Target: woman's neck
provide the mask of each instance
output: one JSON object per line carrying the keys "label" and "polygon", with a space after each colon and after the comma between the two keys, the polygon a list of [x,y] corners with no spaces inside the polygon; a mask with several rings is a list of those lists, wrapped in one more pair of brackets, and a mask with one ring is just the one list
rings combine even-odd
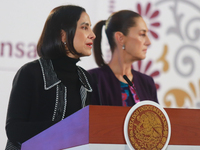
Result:
{"label": "woman's neck", "polygon": [[118,52],[120,51],[115,50],[112,56],[111,60],[108,65],[109,65],[109,66],[115,75],[118,79],[120,81],[126,83],[126,80],[124,80],[123,75],[126,75],[129,79],[130,80],[132,81],[133,77],[131,70],[131,67],[133,62],[125,60],[125,54],[122,53],[124,52],[120,53]]}
{"label": "woman's neck", "polygon": [[79,60],[80,59],[71,58],[67,56],[62,56],[64,57],[61,57],[57,59],[52,59],[52,61],[55,71],[64,72],[62,71],[67,72],[76,72],[76,64]]}

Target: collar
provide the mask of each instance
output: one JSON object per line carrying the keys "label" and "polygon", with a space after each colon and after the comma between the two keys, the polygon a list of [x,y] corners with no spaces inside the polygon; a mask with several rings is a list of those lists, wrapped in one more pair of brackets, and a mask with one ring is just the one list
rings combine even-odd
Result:
{"label": "collar", "polygon": [[[62,82],[58,79],[53,67],[52,61],[50,59],[46,59],[40,58],[39,61],[41,67],[44,83],[44,89],[47,90],[48,90],[57,85]],[[84,72],[82,68],[78,66],[77,67],[79,79],[80,80],[82,84],[88,92],[92,92],[92,89]]]}

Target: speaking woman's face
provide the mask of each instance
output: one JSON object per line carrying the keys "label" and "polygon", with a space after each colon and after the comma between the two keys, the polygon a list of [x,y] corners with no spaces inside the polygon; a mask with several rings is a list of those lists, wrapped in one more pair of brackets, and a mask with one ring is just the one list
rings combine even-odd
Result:
{"label": "speaking woman's face", "polygon": [[[73,42],[74,47],[77,52],[81,54],[81,56],[87,56],[91,55],[91,51],[93,43],[93,41],[96,37],[91,28],[91,22],[89,17],[87,13],[85,12],[84,11],[81,15],[79,20],[78,20],[75,34]],[[70,53],[67,55],[70,57],[77,58],[80,56],[75,56]]]}

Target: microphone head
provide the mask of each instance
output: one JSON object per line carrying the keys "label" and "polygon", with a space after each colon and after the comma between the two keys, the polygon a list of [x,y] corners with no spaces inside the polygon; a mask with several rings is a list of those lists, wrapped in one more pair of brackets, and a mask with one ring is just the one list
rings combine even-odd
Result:
{"label": "microphone head", "polygon": [[127,82],[131,87],[133,85],[131,81],[130,81],[126,75],[123,75],[123,77]]}

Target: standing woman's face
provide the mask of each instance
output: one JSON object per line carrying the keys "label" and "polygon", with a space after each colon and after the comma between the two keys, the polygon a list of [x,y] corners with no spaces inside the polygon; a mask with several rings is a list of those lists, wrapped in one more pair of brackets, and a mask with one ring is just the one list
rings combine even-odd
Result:
{"label": "standing woman's face", "polygon": [[151,43],[148,36],[147,31],[148,33],[148,29],[144,20],[142,19],[144,18],[138,17],[140,18],[135,18],[136,24],[136,26],[129,28],[129,31],[127,37],[126,35],[125,49],[128,54],[132,60],[132,61],[141,60],[145,58],[146,56],[147,49],[148,47]]}
{"label": "standing woman's face", "polygon": [[[81,56],[87,56],[91,55],[91,51],[93,43],[93,41],[96,37],[91,28],[91,22],[89,17],[87,13],[85,12],[84,11],[81,15],[79,20],[78,20],[75,34],[73,42],[74,47],[77,52],[81,54]],[[75,56],[70,53],[67,55],[70,57],[77,58],[80,56]]]}

